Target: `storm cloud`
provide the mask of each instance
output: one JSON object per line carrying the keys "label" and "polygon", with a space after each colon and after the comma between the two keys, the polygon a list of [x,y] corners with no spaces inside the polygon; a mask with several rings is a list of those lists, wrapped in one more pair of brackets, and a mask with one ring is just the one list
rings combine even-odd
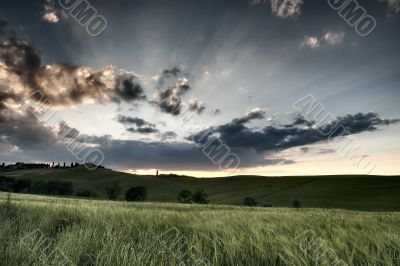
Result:
{"label": "storm cloud", "polygon": [[[17,95],[21,98],[26,98],[32,95],[31,99],[44,102],[56,106],[68,106],[77,103],[93,100],[99,102],[127,102],[140,101],[146,99],[144,91],[137,76],[133,73],[129,72],[109,66],[102,69],[97,70],[84,66],[75,66],[66,64],[56,63],[49,65],[42,62],[41,52],[26,42],[18,39],[10,28],[0,43],[0,74],[1,86],[8,88],[9,94],[13,94]],[[7,22],[2,22],[0,28],[2,32],[9,28]]]}
{"label": "storm cloud", "polygon": [[316,126],[311,122],[307,122],[304,118],[296,117],[292,124],[277,126],[267,126],[260,130],[252,129],[245,125],[254,120],[265,118],[265,114],[261,110],[249,112],[246,116],[234,119],[229,123],[204,130],[195,135],[193,135],[188,138],[199,144],[203,144],[209,142],[212,138],[217,137],[224,143],[232,148],[238,148],[247,149],[259,152],[282,150],[300,146],[312,144],[332,138],[365,132],[378,130],[383,126],[399,122],[399,119],[381,119],[377,113],[359,113],[355,115],[347,115],[343,117],[339,117],[328,124]]}
{"label": "storm cloud", "polygon": [[117,121],[125,126],[127,131],[133,133],[148,134],[157,133],[158,131],[155,124],[151,123],[148,122],[143,119],[135,117],[132,117],[120,115],[117,117]]}
{"label": "storm cloud", "polygon": [[191,88],[188,82],[190,82],[185,78],[179,78],[173,86],[169,87],[165,90],[156,92],[153,96],[154,100],[151,102],[154,104],[162,111],[169,114],[176,116],[180,114],[182,110],[184,105],[183,101],[182,96],[188,92]]}
{"label": "storm cloud", "polygon": [[149,102],[158,107],[162,112],[170,114],[174,116],[180,115],[185,107],[190,111],[197,112],[197,114],[202,114],[206,108],[204,104],[195,98],[191,99],[187,105],[184,101],[183,98],[192,88],[189,82],[189,74],[185,73],[178,67],[175,67],[171,69],[166,69],[161,72],[162,73],[153,77],[158,82],[156,86],[158,90],[153,96],[153,100]]}

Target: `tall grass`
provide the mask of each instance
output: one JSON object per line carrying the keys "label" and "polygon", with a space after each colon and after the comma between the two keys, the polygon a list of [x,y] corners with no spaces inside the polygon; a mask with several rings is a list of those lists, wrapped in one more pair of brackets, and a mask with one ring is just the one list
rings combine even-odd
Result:
{"label": "tall grass", "polygon": [[400,265],[400,213],[372,213],[335,210],[299,209],[247,208],[228,206],[201,206],[170,204],[134,203],[76,200],[12,194],[11,200],[7,200],[7,194],[0,194],[0,265],[31,265],[60,264],[63,259],[71,264],[82,265],[288,265]]}

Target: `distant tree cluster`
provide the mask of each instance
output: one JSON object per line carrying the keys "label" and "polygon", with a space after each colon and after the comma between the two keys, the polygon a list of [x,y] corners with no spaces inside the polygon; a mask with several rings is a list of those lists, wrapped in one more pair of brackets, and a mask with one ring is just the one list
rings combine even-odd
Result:
{"label": "distant tree cluster", "polygon": [[[73,162],[69,164],[65,162],[61,163],[57,163],[53,162],[51,164],[49,163],[28,163],[18,162],[14,164],[11,164],[7,165],[3,162],[0,166],[0,169],[61,169],[76,168],[84,165],[75,162],[74,164]],[[104,166],[100,165],[96,167],[100,168],[104,168]]]}
{"label": "distant tree cluster", "polygon": [[147,197],[147,191],[146,187],[140,186],[138,187],[134,187],[127,190],[125,197],[126,201],[145,201]]}
{"label": "distant tree cluster", "polygon": [[41,181],[37,181],[33,182],[29,179],[15,179],[11,177],[6,177],[0,176],[0,191],[19,193],[26,193],[46,195],[72,195],[74,190],[73,189],[73,185],[71,182],[59,181],[47,181],[49,182]]}
{"label": "distant tree cluster", "polygon": [[208,194],[204,192],[204,190],[199,188],[193,193],[188,190],[183,190],[179,193],[178,197],[178,201],[181,203],[188,204],[194,203],[199,204],[205,204],[209,203],[208,196]]}
{"label": "distant tree cluster", "polygon": [[254,198],[250,197],[245,197],[243,201],[243,205],[251,207],[254,207],[258,205],[257,201]]}
{"label": "distant tree cluster", "polygon": [[[254,207],[259,206],[259,204],[255,198],[251,197],[245,197],[243,200],[243,205],[245,206]],[[272,207],[272,204],[267,203],[265,204],[260,205],[260,206],[270,208],[268,207]]]}
{"label": "distant tree cluster", "polygon": [[295,209],[300,208],[301,208],[301,203],[298,199],[294,199],[292,203],[293,208],[297,208]]}

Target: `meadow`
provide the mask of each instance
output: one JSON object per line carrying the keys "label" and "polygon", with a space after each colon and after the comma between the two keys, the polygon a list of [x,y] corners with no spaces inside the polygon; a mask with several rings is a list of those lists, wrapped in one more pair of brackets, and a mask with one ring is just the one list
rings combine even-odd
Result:
{"label": "meadow", "polygon": [[119,198],[123,199],[126,191],[131,187],[144,186],[148,189],[148,201],[155,202],[165,202],[176,203],[179,192],[186,189],[193,191],[197,188],[202,188],[208,195],[211,204],[234,205],[242,205],[244,197],[252,197],[257,200],[260,206],[265,205],[276,207],[292,207],[293,200],[298,199],[303,207],[314,208],[330,208],[369,211],[400,211],[400,177],[396,176],[309,176],[275,177],[253,176],[239,176],[216,178],[201,178],[170,176],[138,176],[105,169],[98,169],[94,171],[87,171],[84,167],[72,169],[40,169],[30,170],[0,171],[0,176],[6,176],[18,179],[28,178],[34,181],[50,181],[54,180],[65,181],[73,183],[75,193],[81,190],[87,189],[95,192],[100,199],[107,199],[105,187],[115,182],[119,183],[123,189]]}
{"label": "meadow", "polygon": [[7,265],[259,265],[400,265],[400,213],[392,212],[366,212],[331,209],[255,208],[220,205],[187,205],[167,203],[132,203],[117,201],[70,199],[20,194],[0,193],[0,265]]}

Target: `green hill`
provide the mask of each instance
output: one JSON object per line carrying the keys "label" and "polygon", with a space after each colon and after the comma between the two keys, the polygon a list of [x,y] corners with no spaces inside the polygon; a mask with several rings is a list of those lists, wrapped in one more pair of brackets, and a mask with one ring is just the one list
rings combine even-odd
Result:
{"label": "green hill", "polygon": [[105,186],[114,182],[119,182],[124,189],[122,196],[128,188],[136,186],[145,186],[148,190],[148,200],[160,202],[176,202],[178,193],[184,189],[193,190],[197,188],[203,188],[209,194],[210,203],[234,205],[242,204],[243,198],[248,196],[253,197],[261,204],[271,204],[275,207],[291,207],[293,199],[298,199],[304,207],[321,208],[338,208],[360,210],[383,211],[400,211],[400,177],[396,176],[313,176],[283,177],[239,176],[219,178],[203,178],[160,176],[137,176],[105,169],[98,169],[94,171],[89,171],[84,168],[74,168],[72,169],[41,169],[29,170],[1,171],[0,175],[17,178],[28,178],[33,181],[40,180],[48,181],[52,180],[71,181],[74,185],[74,192],[85,189],[90,189],[96,191],[100,198],[106,198]]}

